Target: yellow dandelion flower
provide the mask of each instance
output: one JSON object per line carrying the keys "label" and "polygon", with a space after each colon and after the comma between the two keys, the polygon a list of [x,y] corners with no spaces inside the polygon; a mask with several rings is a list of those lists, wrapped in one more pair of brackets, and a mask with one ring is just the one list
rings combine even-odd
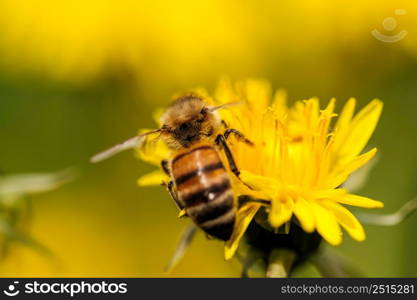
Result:
{"label": "yellow dandelion flower", "polygon": [[[382,101],[374,100],[354,116],[355,99],[349,99],[333,127],[331,120],[337,116],[334,112],[335,102],[333,98],[324,109],[320,110],[319,102],[317,98],[296,102],[291,108],[286,105],[285,93],[281,90],[275,93],[274,99],[270,102],[270,87],[266,81],[249,80],[232,86],[229,81],[222,82],[217,90],[216,99],[221,102],[232,101],[244,101],[244,105],[238,106],[232,110],[222,111],[222,116],[230,126],[242,131],[254,142],[255,146],[251,148],[239,143],[230,144],[232,151],[241,170],[241,178],[256,191],[263,193],[260,197],[270,201],[268,220],[272,227],[279,227],[295,216],[303,230],[310,233],[316,230],[330,245],[339,245],[342,240],[341,226],[354,239],[362,242],[365,238],[365,233],[361,224],[342,204],[370,208],[383,207],[383,203],[364,197],[351,194],[341,187],[350,174],[364,165],[376,154],[376,148],[361,154],[375,128],[382,110]],[[256,204],[248,204],[252,208],[242,207],[238,213],[239,223],[233,236],[226,244],[225,258],[232,257],[244,232],[260,205]]]}
{"label": "yellow dandelion flower", "polygon": [[[240,176],[245,185],[235,179],[234,188],[236,195],[248,195],[253,198],[266,200],[268,220],[271,227],[277,228],[290,221],[294,216],[303,230],[308,233],[316,231],[331,245],[339,245],[342,241],[342,227],[354,240],[361,241],[365,240],[365,232],[359,221],[344,205],[348,205],[367,208],[382,208],[384,203],[351,193],[341,186],[353,172],[367,163],[376,153],[376,148],[361,154],[376,126],[384,104],[376,98],[354,116],[355,99],[349,99],[335,122],[331,122],[338,116],[334,113],[335,99],[331,100],[324,109],[320,109],[319,100],[315,98],[297,102],[291,107],[287,107],[285,92],[277,91],[271,100],[271,87],[267,82],[258,80],[249,80],[232,85],[230,81],[224,80],[219,85],[215,94],[215,100],[217,104],[239,101],[241,105],[220,111],[221,117],[229,127],[239,129],[255,144],[251,146],[231,140],[230,147],[241,172]],[[263,203],[249,202],[240,207],[237,213],[237,219],[232,236],[225,246],[225,258],[229,259],[233,256],[247,228]],[[137,150],[141,159],[157,164],[166,156],[168,150],[159,139]],[[139,179],[139,185],[158,184],[167,178],[163,172],[156,171]]]}

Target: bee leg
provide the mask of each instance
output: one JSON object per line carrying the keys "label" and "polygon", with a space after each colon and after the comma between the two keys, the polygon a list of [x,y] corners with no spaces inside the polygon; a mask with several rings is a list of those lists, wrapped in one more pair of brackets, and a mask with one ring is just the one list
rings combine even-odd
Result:
{"label": "bee leg", "polygon": [[255,145],[254,144],[253,142],[246,138],[244,134],[237,130],[232,128],[228,128],[223,134],[226,140],[228,139],[231,134],[233,134],[238,140],[243,142],[251,146]]}
{"label": "bee leg", "polygon": [[169,164],[168,161],[169,160],[162,160],[161,163],[161,167],[164,172],[168,175],[170,175],[170,172],[168,164]]}
{"label": "bee leg", "polygon": [[[164,182],[161,184],[167,188],[170,195],[173,200],[176,207],[181,211],[180,216],[181,217],[187,216],[186,212],[184,210],[184,206],[180,201],[176,192],[174,189],[172,180],[168,182],[168,184]],[[168,165],[168,160],[162,160],[161,163],[161,167],[164,172],[169,176],[171,175]]]}
{"label": "bee leg", "polygon": [[221,124],[223,125],[225,129],[228,129],[229,128],[227,124],[224,120],[221,120]]}
{"label": "bee leg", "polygon": [[237,166],[232,153],[228,145],[227,144],[225,137],[222,135],[218,135],[216,138],[215,143],[224,151],[229,164],[230,169],[240,181],[250,189],[252,189],[252,187],[251,187],[243,181],[241,180],[240,176],[240,172]]}
{"label": "bee leg", "polygon": [[243,206],[244,204],[249,203],[257,203],[268,207],[269,206],[271,205],[270,201],[265,200],[261,199],[256,199],[251,197],[247,195],[242,195],[238,197],[238,206],[239,208]]}
{"label": "bee leg", "polygon": [[[179,199],[177,194],[175,190],[174,191],[173,182],[171,181],[167,182],[169,183],[163,182],[162,185],[166,187],[176,207],[181,211],[184,209],[184,206]],[[185,216],[187,214],[182,214],[182,216]]]}
{"label": "bee leg", "polygon": [[180,239],[177,245],[173,255],[171,259],[165,268],[165,272],[168,272],[172,270],[178,263],[183,257],[185,253],[192,241],[195,235],[197,227],[193,224],[191,224],[186,227],[180,237]]}
{"label": "bee leg", "polygon": [[237,166],[233,157],[233,155],[228,145],[227,144],[225,137],[222,135],[218,135],[216,138],[215,143],[224,151],[230,167],[231,171],[239,178],[240,172]]}
{"label": "bee leg", "polygon": [[171,196],[174,201],[174,202],[179,210],[183,210],[184,208],[184,206],[179,199],[177,194],[173,187],[173,183],[174,182],[170,181],[167,187],[169,192]]}

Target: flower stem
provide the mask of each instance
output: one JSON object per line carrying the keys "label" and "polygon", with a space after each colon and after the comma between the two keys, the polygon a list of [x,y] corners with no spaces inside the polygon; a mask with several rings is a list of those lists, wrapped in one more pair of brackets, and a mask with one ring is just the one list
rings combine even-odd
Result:
{"label": "flower stem", "polygon": [[268,264],[266,273],[266,277],[271,278],[287,278],[289,275],[293,264],[296,258],[296,253],[288,249],[273,249],[270,254],[268,260]]}

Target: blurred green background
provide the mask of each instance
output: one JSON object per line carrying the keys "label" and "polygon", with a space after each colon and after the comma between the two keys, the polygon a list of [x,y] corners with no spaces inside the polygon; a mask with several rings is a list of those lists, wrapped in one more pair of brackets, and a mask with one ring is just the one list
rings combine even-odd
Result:
{"label": "blurred green background", "polygon": [[[224,262],[221,243],[206,239],[201,233],[179,266],[170,274],[164,274],[163,269],[173,251],[179,234],[188,221],[176,219],[176,210],[164,189],[159,187],[138,188],[135,179],[154,168],[136,160],[130,151],[97,165],[89,165],[88,160],[92,154],[134,135],[138,128],[155,126],[151,114],[154,109],[167,104],[173,93],[202,85],[212,91],[221,75],[228,75],[233,79],[252,77],[269,79],[274,88],[286,88],[291,101],[318,95],[324,104],[332,97],[338,98],[338,108],[352,95],[358,99],[360,108],[375,97],[385,102],[382,118],[370,143],[380,149],[380,159],[361,194],[383,201],[386,205],[380,212],[393,212],[417,194],[417,3],[413,1],[300,1],[185,1],[54,1],[50,0],[24,1],[0,0],[0,167],[5,173],[48,172],[74,166],[80,171],[77,179],[55,191],[33,197],[34,212],[30,228],[31,235],[54,253],[55,259],[45,257],[31,249],[17,244],[0,265],[0,276],[123,276],[127,277],[170,276],[216,277],[239,276],[238,261]],[[346,236],[345,241],[336,251],[345,255],[369,276],[417,276],[417,241],[416,236],[417,214],[395,227],[366,226],[368,239],[360,244]],[[408,35],[394,43],[387,43],[375,38],[370,32],[375,30],[392,37],[406,29]],[[306,268],[299,276],[318,276],[312,268]],[[398,14],[397,9],[404,9],[405,14]]]}

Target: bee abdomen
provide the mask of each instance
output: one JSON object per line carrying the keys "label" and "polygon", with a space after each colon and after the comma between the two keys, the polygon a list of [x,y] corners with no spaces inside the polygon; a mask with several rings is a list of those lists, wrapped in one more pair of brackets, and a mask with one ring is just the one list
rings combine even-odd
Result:
{"label": "bee abdomen", "polygon": [[209,220],[199,225],[206,233],[213,236],[225,241],[229,240],[233,232],[235,221],[235,216],[236,212],[234,207],[227,212],[227,213],[220,216],[212,220]]}
{"label": "bee abdomen", "polygon": [[204,203],[212,202],[220,196],[227,191],[231,189],[230,183],[227,178],[217,183],[215,182],[207,187],[202,185],[196,185],[190,186],[184,190],[180,190],[180,196],[183,201],[187,207],[192,207]]}
{"label": "bee abdomen", "polygon": [[172,171],[173,177],[180,200],[184,205],[190,218],[202,229],[208,234],[223,240],[228,240],[233,232],[236,211],[235,210],[233,193],[230,182],[229,176],[222,163],[215,149],[209,146],[200,146],[178,156],[172,162]]}
{"label": "bee abdomen", "polygon": [[229,239],[233,230],[235,219],[235,211],[233,194],[228,180],[226,182],[214,185],[206,189],[189,195],[183,199],[186,204],[187,202],[187,213],[194,222],[208,234],[225,241]]}
{"label": "bee abdomen", "polygon": [[198,168],[183,175],[175,179],[175,182],[178,187],[194,177],[198,176],[200,174],[206,174],[219,169],[223,169],[224,170],[223,164],[219,161],[205,166],[201,168]]}

